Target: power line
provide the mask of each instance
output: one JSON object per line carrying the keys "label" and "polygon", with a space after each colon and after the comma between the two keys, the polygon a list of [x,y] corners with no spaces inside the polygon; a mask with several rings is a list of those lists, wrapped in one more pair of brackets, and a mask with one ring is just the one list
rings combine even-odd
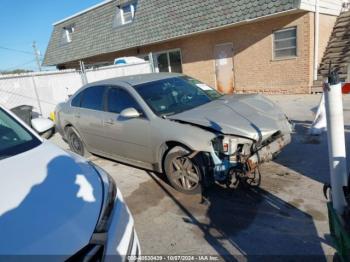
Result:
{"label": "power line", "polygon": [[1,49],[9,51],[21,53],[30,55],[34,55],[33,54],[32,52],[20,50],[6,47],[2,46],[0,46],[0,50]]}

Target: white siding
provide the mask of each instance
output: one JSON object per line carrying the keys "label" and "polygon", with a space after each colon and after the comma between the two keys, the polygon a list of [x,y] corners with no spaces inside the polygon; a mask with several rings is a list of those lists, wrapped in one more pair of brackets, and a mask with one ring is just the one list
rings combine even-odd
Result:
{"label": "white siding", "polygon": [[[342,3],[346,1],[343,0],[319,0],[320,9],[320,13],[325,14],[335,15],[339,15],[340,12],[342,7]],[[304,10],[309,11],[315,12],[315,6],[316,0],[301,0],[300,7],[300,9]]]}

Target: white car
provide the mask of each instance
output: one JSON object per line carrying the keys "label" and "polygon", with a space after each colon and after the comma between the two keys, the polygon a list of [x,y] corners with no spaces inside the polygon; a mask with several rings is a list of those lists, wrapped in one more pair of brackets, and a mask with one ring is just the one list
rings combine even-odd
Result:
{"label": "white car", "polygon": [[144,59],[136,57],[131,56],[129,57],[124,57],[116,58],[114,61],[114,65],[119,65],[134,64],[147,62]]}
{"label": "white car", "polygon": [[123,261],[127,255],[134,257],[140,255],[140,248],[138,238],[134,228],[134,222],[119,190],[112,179],[105,171],[77,155],[69,153],[41,138],[12,113],[0,106],[0,256],[43,255],[53,256],[59,260],[65,260],[70,259],[102,261],[110,256],[117,261]]}

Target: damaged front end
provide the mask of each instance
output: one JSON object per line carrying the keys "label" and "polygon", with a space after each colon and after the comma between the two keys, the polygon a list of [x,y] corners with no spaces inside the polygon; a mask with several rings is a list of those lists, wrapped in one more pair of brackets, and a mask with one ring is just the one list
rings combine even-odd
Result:
{"label": "damaged front end", "polygon": [[212,171],[214,177],[216,181],[229,185],[236,184],[238,181],[243,179],[250,184],[259,184],[260,182],[257,174],[261,175],[258,169],[260,164],[270,161],[275,158],[282,149],[291,142],[291,133],[282,134],[280,131],[277,131],[263,141],[259,142],[247,138],[228,135],[221,135],[212,140],[212,151],[209,153],[213,162]]}

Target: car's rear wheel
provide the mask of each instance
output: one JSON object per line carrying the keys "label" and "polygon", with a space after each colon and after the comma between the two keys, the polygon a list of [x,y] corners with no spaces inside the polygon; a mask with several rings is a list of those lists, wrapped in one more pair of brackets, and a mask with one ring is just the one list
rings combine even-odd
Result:
{"label": "car's rear wheel", "polygon": [[78,154],[82,156],[85,156],[87,153],[86,149],[82,140],[76,131],[72,127],[68,127],[66,133],[67,140],[70,148],[73,152]]}
{"label": "car's rear wheel", "polygon": [[194,159],[189,157],[189,153],[180,149],[179,151],[172,152],[170,151],[166,156],[164,162],[164,167],[166,175],[171,185],[177,190],[183,193],[190,194],[195,194],[200,192],[201,190],[202,173],[200,168]]}

